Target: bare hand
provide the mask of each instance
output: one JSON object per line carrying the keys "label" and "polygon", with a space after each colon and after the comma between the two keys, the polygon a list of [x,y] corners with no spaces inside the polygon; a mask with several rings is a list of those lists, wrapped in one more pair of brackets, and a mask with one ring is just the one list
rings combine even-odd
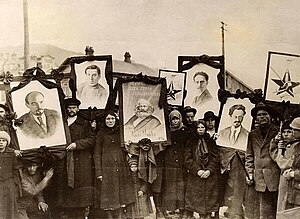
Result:
{"label": "bare hand", "polygon": [[142,197],[144,193],[142,192],[144,191],[138,191],[138,197]]}
{"label": "bare hand", "polygon": [[97,179],[97,180],[102,181],[103,177],[102,176],[98,176]]}
{"label": "bare hand", "polygon": [[46,212],[48,209],[48,205],[44,202],[39,202],[38,205],[38,209],[44,212]]}
{"label": "bare hand", "polygon": [[207,178],[210,176],[210,171],[209,170],[205,170],[201,177],[202,178],[206,179]]}
{"label": "bare hand", "polygon": [[46,176],[44,177],[48,180],[51,179],[54,173],[54,169],[53,168],[49,169],[46,173]]}
{"label": "bare hand", "polygon": [[14,153],[16,157],[22,157],[22,152],[19,150],[14,150]]}
{"label": "bare hand", "polygon": [[204,170],[199,170],[197,173],[198,176],[202,178],[202,176],[204,172]]}
{"label": "bare hand", "polygon": [[72,143],[68,146],[67,146],[66,150],[68,151],[72,151],[76,149],[76,143],[72,142],[74,143]]}
{"label": "bare hand", "polygon": [[254,182],[253,177],[253,175],[249,175],[249,179],[248,177],[246,177],[246,181],[247,185],[251,186]]}
{"label": "bare hand", "polygon": [[281,132],[278,132],[276,136],[275,135],[275,140],[279,140],[278,141],[282,139],[282,135]]}
{"label": "bare hand", "polygon": [[286,180],[289,180],[295,177],[293,176],[295,175],[293,170],[289,169],[287,171],[286,169],[283,173],[283,177],[284,176]]}

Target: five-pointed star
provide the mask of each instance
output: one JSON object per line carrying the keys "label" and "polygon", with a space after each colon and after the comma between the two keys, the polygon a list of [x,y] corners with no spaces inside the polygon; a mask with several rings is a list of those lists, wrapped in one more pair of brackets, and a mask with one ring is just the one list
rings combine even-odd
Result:
{"label": "five-pointed star", "polygon": [[282,80],[280,79],[272,79],[279,87],[279,89],[277,91],[277,95],[282,94],[280,93],[286,92],[293,97],[294,97],[293,91],[293,87],[294,88],[300,84],[300,82],[293,82],[291,79],[289,71],[286,71]]}
{"label": "five-pointed star", "polygon": [[183,90],[175,90],[174,87],[173,82],[171,82],[167,90],[167,96],[168,98],[172,98],[174,101],[176,99],[175,95]]}

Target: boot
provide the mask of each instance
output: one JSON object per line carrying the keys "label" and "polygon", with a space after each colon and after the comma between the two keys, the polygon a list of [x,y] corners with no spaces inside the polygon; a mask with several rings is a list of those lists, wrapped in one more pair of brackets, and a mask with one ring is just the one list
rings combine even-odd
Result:
{"label": "boot", "polygon": [[162,207],[162,198],[160,193],[153,193],[153,198],[156,210],[156,219],[165,219],[165,218]]}

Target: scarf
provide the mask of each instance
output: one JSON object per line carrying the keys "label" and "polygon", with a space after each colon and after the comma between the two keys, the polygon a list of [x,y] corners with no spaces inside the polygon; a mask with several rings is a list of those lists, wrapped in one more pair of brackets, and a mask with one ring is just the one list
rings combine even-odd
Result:
{"label": "scarf", "polygon": [[[170,129],[171,131],[175,131],[180,129],[184,126],[182,121],[182,117],[179,111],[178,110],[175,110],[171,111],[169,115]],[[172,125],[172,118],[175,117],[179,118],[179,125],[175,126]]]}

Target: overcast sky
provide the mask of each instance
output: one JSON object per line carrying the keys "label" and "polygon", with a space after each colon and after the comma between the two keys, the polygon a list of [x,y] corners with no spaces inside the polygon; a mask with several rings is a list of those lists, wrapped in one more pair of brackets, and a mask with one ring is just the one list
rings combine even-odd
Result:
{"label": "overcast sky", "polygon": [[[28,0],[29,8],[30,43],[42,43],[49,44],[77,52],[83,52],[86,45],[94,46],[96,54],[112,54],[114,59],[122,60],[124,52],[129,51],[136,62],[155,68],[177,69],[177,55],[221,55],[221,20],[228,24],[225,35],[226,45],[226,69],[230,71],[248,84],[253,88],[263,88],[263,81],[265,77],[267,56],[269,50],[300,54],[300,0],[214,0],[131,0],[127,1],[121,0]],[[22,0],[0,0],[0,16],[1,22],[0,47],[11,45],[19,45],[23,43],[23,33]]]}

